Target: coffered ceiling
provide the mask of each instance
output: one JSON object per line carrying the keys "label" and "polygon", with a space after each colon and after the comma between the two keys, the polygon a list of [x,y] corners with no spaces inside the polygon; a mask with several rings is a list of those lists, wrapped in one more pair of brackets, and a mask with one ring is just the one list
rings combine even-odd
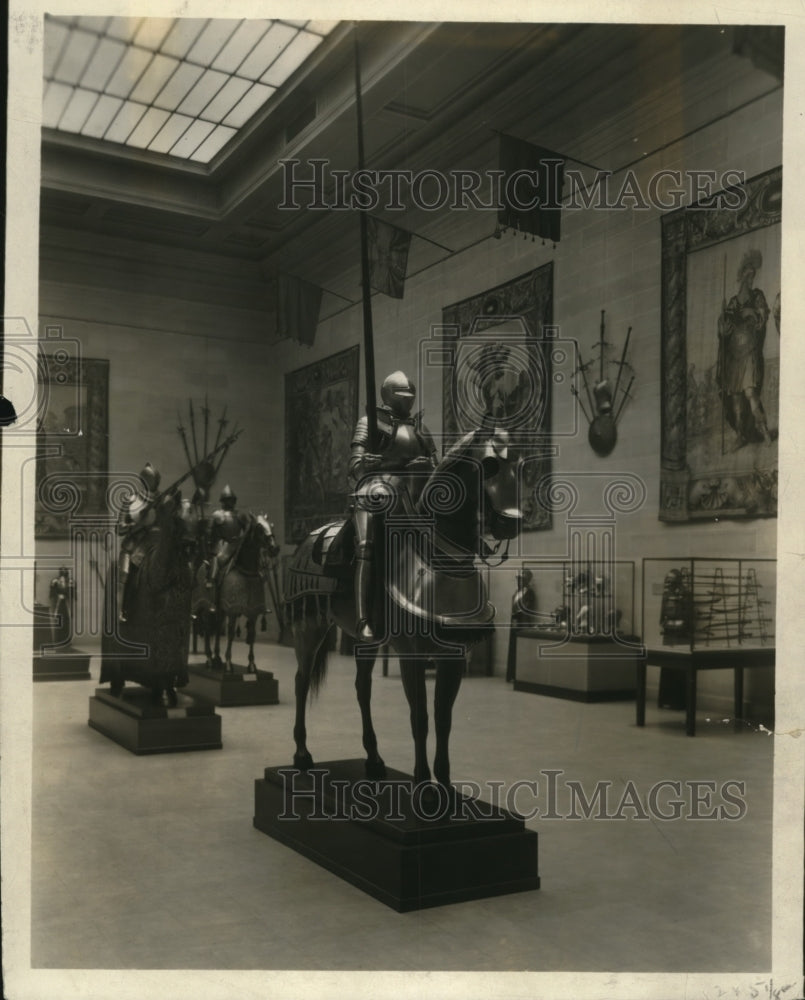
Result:
{"label": "coffered ceiling", "polygon": [[[377,169],[490,171],[497,166],[497,132],[507,132],[599,169],[619,170],[781,85],[774,75],[735,51],[734,29],[720,27],[361,22],[360,41],[366,167]],[[100,238],[107,254],[160,262],[164,251],[233,262],[265,302],[265,285],[280,270],[298,274],[328,290],[321,310],[325,315],[360,299],[358,223],[354,211],[283,210],[285,170],[279,161],[299,159],[299,176],[311,175],[310,160],[326,159],[328,171],[357,169],[353,26],[345,22],[316,27],[320,39],[311,55],[207,158],[202,140],[188,156],[104,141],[99,135],[43,129],[41,232],[44,276],[53,262],[71,252],[90,254]],[[373,212],[416,234],[409,257],[409,274],[494,233],[496,216],[490,211],[426,211],[407,200],[404,210]],[[159,108],[152,94],[153,108],[165,115],[182,114],[181,106]],[[209,129],[234,127],[225,115]],[[302,32],[303,21],[286,27]]]}

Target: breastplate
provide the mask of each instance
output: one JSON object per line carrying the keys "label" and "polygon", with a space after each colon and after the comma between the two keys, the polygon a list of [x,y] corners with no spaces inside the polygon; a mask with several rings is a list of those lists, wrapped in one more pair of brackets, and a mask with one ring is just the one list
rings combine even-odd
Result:
{"label": "breastplate", "polygon": [[402,470],[413,459],[423,454],[422,448],[413,425],[409,423],[399,423],[392,433],[392,437],[387,449],[384,450],[382,468],[389,470]]}
{"label": "breastplate", "polygon": [[220,510],[214,513],[213,518],[213,533],[216,538],[222,538],[230,542],[239,536],[240,528],[235,512]]}

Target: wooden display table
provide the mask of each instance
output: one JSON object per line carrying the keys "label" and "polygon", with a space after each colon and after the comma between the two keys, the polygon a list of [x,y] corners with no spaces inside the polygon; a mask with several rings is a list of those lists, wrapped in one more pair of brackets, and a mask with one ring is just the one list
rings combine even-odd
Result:
{"label": "wooden display table", "polygon": [[696,716],[697,674],[700,670],[734,669],[734,711],[735,727],[739,727],[743,711],[743,672],[745,668],[764,667],[775,667],[775,651],[774,647],[758,648],[735,647],[715,650],[711,649],[677,650],[666,648],[654,648],[646,650],[645,656],[637,660],[637,674],[636,722],[638,726],[645,726],[646,683],[647,665],[684,672],[686,684],[686,731],[689,736],[695,736]]}
{"label": "wooden display table", "polygon": [[[514,680],[514,690],[588,702],[629,699],[635,696],[635,669],[642,647],[632,644],[632,636],[619,643],[608,637],[574,637],[561,644],[563,633],[533,628],[513,628],[510,635],[509,668],[507,676]],[[523,640],[531,640],[542,644],[533,656],[523,657],[518,647]]]}

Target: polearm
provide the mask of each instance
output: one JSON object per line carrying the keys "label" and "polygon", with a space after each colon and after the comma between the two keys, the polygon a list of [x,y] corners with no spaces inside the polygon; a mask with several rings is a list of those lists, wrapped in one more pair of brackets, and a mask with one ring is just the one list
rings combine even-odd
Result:
{"label": "polearm", "polygon": [[[365,359],[366,407],[368,427],[368,449],[371,453],[377,449],[377,425],[375,375],[370,279],[368,252],[368,226],[366,209],[359,209],[361,252],[362,291]],[[355,76],[358,168],[361,172],[364,168],[364,145],[359,42],[358,35],[358,22],[353,22],[354,30]]]}

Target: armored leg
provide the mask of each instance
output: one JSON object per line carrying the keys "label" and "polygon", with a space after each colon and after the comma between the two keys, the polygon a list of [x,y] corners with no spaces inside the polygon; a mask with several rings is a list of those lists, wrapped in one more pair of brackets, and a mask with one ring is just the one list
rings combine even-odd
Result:
{"label": "armored leg", "polygon": [[124,603],[126,588],[126,583],[128,578],[130,563],[130,554],[123,550],[120,555],[118,566],[116,596],[116,606],[118,613],[118,620],[124,623],[127,619],[127,610]]}
{"label": "armored leg", "polygon": [[373,583],[372,576],[372,561],[374,527],[372,515],[367,511],[358,508],[355,512],[356,542],[355,585],[355,596],[357,620],[355,638],[361,643],[372,643],[376,640],[369,622],[369,610]]}

